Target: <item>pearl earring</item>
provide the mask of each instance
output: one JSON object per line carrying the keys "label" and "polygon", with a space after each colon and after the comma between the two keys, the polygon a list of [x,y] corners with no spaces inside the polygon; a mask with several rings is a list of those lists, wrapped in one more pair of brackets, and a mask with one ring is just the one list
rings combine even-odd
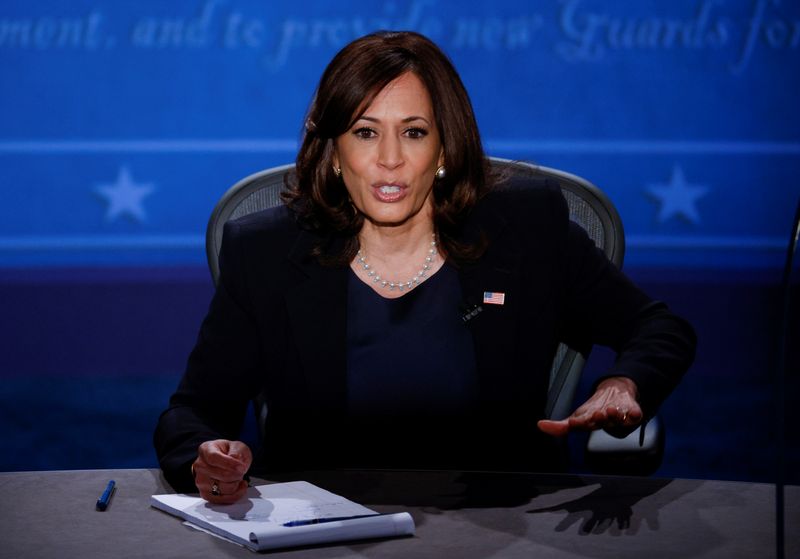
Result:
{"label": "pearl earring", "polygon": [[445,178],[446,174],[446,170],[444,166],[439,166],[435,173],[435,177],[439,180],[441,180]]}
{"label": "pearl earring", "polygon": [[334,172],[337,178],[341,178],[342,174],[341,168],[339,167],[334,166]]}

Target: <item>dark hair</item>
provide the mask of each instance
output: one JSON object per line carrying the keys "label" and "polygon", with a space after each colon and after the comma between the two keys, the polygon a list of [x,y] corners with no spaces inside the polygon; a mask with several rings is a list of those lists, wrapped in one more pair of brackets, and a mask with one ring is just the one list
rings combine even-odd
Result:
{"label": "dark hair", "polygon": [[[304,225],[322,234],[342,237],[345,242],[343,251],[327,260],[339,263],[350,262],[358,248],[357,235],[363,224],[363,217],[351,203],[346,188],[333,169],[334,140],[351,128],[385,86],[407,72],[412,72],[423,82],[431,98],[435,120],[443,148],[446,177],[435,182],[433,189],[433,217],[441,248],[454,261],[474,259],[482,251],[481,247],[457,242],[458,230],[464,216],[486,191],[488,169],[470,99],[456,70],[445,54],[429,39],[415,32],[393,32],[381,31],[364,36],[345,46],[328,65],[321,78],[306,119],[304,136],[296,162],[296,174],[283,198]],[[321,256],[323,250],[318,246],[317,257]]]}

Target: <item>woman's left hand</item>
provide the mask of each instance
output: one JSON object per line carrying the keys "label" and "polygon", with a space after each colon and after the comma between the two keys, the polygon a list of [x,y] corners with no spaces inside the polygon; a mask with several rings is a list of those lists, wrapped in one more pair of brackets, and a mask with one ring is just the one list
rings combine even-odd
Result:
{"label": "woman's left hand", "polygon": [[642,422],[643,412],[637,401],[637,386],[631,379],[624,377],[610,377],[601,382],[590,399],[574,411],[572,415],[562,420],[539,420],[538,425],[539,429],[550,435],[557,436],[564,436],[574,430],[585,430],[608,429],[623,432],[629,432]]}

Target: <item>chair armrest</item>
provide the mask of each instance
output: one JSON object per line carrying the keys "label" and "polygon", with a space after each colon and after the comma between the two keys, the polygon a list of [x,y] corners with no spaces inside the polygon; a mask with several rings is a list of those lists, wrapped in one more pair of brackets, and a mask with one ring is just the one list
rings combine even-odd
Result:
{"label": "chair armrest", "polygon": [[588,438],[585,455],[585,462],[593,473],[603,474],[646,476],[651,475],[660,467],[663,457],[665,436],[663,427],[657,415],[636,429],[624,438],[615,437],[602,430],[593,431]]}

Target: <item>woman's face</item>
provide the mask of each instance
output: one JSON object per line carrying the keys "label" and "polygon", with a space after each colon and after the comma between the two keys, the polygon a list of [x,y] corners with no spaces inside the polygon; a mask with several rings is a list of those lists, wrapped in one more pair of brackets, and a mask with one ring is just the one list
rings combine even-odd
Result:
{"label": "woman's face", "polygon": [[430,196],[437,168],[443,164],[443,152],[429,94],[425,86],[414,73],[408,72],[388,84],[376,97],[364,113],[349,130],[335,140],[334,166],[341,168],[342,178],[353,203],[369,221],[378,226],[393,226],[432,219],[432,200]]}

